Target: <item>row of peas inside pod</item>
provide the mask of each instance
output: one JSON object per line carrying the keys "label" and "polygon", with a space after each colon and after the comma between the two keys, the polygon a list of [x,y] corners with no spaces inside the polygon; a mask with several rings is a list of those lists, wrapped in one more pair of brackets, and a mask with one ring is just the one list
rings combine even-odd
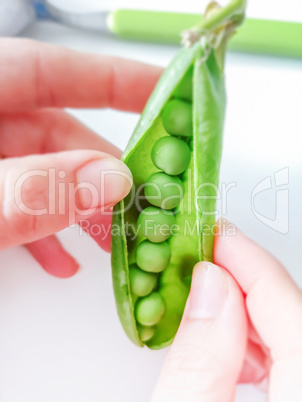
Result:
{"label": "row of peas inside pod", "polygon": [[153,144],[151,151],[151,160],[158,172],[151,174],[144,186],[144,194],[147,201],[146,207],[140,213],[137,222],[137,228],[142,240],[136,247],[135,253],[135,263],[131,264],[129,270],[130,286],[132,297],[135,302],[135,315],[139,336],[142,342],[147,342],[153,337],[157,326],[165,312],[166,308],[164,299],[159,291],[160,281],[164,271],[169,265],[171,258],[171,250],[170,243],[179,206],[182,201],[185,189],[182,179],[189,166],[191,159],[191,144],[193,132],[192,97],[193,68],[189,68],[187,72],[176,88],[171,99],[165,105],[160,116],[164,135]]}

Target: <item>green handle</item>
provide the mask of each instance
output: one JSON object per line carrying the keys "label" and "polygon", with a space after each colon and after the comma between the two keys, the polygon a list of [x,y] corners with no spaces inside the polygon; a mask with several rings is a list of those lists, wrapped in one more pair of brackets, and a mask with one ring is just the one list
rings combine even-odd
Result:
{"label": "green handle", "polygon": [[[199,24],[201,20],[201,16],[197,14],[187,14],[164,12],[120,9],[109,14],[107,22],[108,28],[114,33],[121,37],[128,39],[168,43],[180,43],[180,33],[184,30],[188,29]],[[243,25],[238,28],[238,33],[231,40],[228,49],[236,51],[302,58],[302,23],[255,19],[247,19]]]}

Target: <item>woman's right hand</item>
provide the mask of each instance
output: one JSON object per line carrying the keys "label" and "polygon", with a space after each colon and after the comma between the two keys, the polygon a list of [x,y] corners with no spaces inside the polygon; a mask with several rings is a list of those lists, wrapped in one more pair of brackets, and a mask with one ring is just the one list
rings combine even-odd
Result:
{"label": "woman's right hand", "polygon": [[258,383],[268,378],[269,382],[269,402],[291,402],[302,401],[302,292],[293,281],[284,267],[270,254],[244,235],[234,225],[222,220],[219,225],[225,225],[224,232],[234,235],[216,235],[214,251],[214,264],[203,262],[198,263],[194,269],[190,295],[180,327],[166,359],[152,402],[164,402],[172,400],[176,402],[230,402],[234,400],[235,389],[237,382]]}

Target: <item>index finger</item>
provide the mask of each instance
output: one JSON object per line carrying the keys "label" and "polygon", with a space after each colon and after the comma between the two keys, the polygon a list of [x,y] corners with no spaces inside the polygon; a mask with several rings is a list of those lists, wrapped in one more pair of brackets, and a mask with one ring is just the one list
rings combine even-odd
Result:
{"label": "index finger", "polygon": [[[246,294],[246,306],[252,322],[266,346],[270,349],[273,364],[270,375],[270,401],[302,400],[302,388],[301,384],[302,372],[302,292],[292,279],[286,270],[275,258],[238,230],[234,233],[234,226],[225,221],[219,223],[225,226],[223,231],[228,235],[217,235],[215,239],[214,256],[215,263],[225,268],[232,274]],[[296,395],[292,400],[289,395]],[[289,394],[289,390],[297,393]]]}
{"label": "index finger", "polygon": [[[225,225],[224,232],[233,234],[215,235],[214,262],[228,270],[235,278],[246,295],[247,308],[254,325],[265,344],[271,349],[274,358],[278,358],[290,349],[302,345],[301,335],[302,331],[302,292],[294,282],[285,268],[269,253],[243,234],[237,227],[234,233],[234,225],[220,220],[220,224]],[[292,322],[298,328],[297,331],[289,331]],[[233,232],[228,231],[228,226],[232,228]]]}
{"label": "index finger", "polygon": [[0,112],[10,112],[26,110],[41,107],[51,107],[96,108],[109,107],[127,111],[140,112],[149,96],[162,71],[160,67],[151,66],[138,62],[110,56],[87,54],[74,51],[65,48],[24,39],[12,39],[2,38],[0,42],[1,55],[0,64]]}

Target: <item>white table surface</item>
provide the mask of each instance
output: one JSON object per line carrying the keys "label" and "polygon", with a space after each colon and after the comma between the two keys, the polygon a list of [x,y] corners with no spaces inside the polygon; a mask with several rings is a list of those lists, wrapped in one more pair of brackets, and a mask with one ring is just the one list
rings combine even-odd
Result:
{"label": "white table surface", "polygon": [[[167,350],[155,351],[134,347],[123,333],[117,317],[111,283],[110,256],[101,250],[85,235],[80,235],[78,228],[69,228],[59,235],[67,249],[71,251],[81,264],[82,269],[75,277],[67,280],[60,280],[47,275],[22,247],[0,252],[0,402],[88,402],[104,401],[143,402],[148,401]],[[297,282],[302,286],[302,275],[300,251],[301,203],[301,146],[302,126],[301,117],[302,61],[246,55],[228,54],[226,66],[228,103],[221,183],[237,183],[229,192],[226,215],[249,235],[271,251],[285,264]],[[174,46],[128,42],[104,35],[82,32],[48,23],[36,23],[25,31],[23,36],[62,45],[87,52],[113,54],[165,66],[178,49]],[[289,167],[289,184],[281,188],[289,193],[289,232],[282,234],[266,226],[256,218],[251,209],[251,192],[262,179],[285,167]],[[72,110],[73,114],[93,129],[123,149],[138,119],[137,115],[106,110]],[[297,0],[283,2],[267,1],[263,6],[261,0],[253,0],[248,12],[251,16],[296,19],[302,18],[302,4]],[[275,213],[275,190],[267,190],[256,196],[255,206],[258,211],[272,219]],[[267,397],[251,386],[240,386],[238,392],[236,402],[264,401]],[[174,9],[171,1],[153,1],[149,8]],[[277,216],[283,223],[288,218],[285,204],[278,203]],[[186,1],[187,11],[196,10],[196,2]],[[98,3],[92,0],[84,3],[88,6]],[[114,0],[114,6],[128,5]],[[65,1],[66,5],[75,4],[74,0]],[[134,7],[140,3],[133,1],[128,4]]]}

